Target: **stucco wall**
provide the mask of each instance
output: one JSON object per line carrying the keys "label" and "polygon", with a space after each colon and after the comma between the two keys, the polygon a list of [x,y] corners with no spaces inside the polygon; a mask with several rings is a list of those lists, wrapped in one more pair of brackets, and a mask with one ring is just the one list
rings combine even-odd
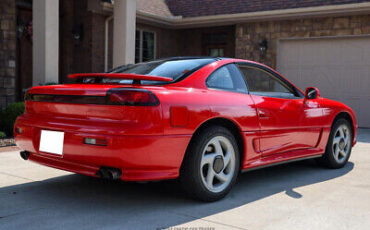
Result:
{"label": "stucco wall", "polygon": [[[370,15],[362,15],[360,16],[330,17],[326,18],[316,18],[306,19],[288,20],[264,22],[256,22],[237,24],[236,29],[236,44],[235,49],[236,57],[264,63],[276,69],[277,45],[279,39],[288,38],[303,38],[327,36],[338,36],[359,35],[370,34]],[[268,48],[265,56],[261,57],[258,44],[264,39],[268,40]]]}

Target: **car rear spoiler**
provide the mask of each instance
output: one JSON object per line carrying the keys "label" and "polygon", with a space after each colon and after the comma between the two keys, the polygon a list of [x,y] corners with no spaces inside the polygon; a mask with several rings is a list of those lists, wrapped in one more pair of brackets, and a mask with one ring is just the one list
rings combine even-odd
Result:
{"label": "car rear spoiler", "polygon": [[141,80],[154,81],[170,82],[174,80],[173,79],[168,77],[152,76],[146,75],[133,74],[121,73],[80,73],[76,74],[72,74],[68,75],[68,78],[73,79],[93,78],[104,78],[123,79],[130,79],[134,80],[134,84],[140,84]]}

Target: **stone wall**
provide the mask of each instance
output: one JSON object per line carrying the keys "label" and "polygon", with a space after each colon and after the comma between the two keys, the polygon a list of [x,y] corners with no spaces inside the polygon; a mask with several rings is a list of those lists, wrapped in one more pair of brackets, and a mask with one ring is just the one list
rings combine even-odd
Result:
{"label": "stone wall", "polygon": [[16,67],[16,6],[14,0],[2,0],[0,6],[0,110],[4,109],[6,105],[7,105],[15,101],[15,89]]}
{"label": "stone wall", "polygon": [[[236,29],[236,44],[235,57],[240,58],[247,59],[263,63],[276,69],[277,45],[279,39],[290,38],[305,38],[327,36],[337,36],[360,35],[370,34],[370,15],[360,15],[358,16],[351,16],[337,17],[304,19],[260,22],[237,24]],[[261,56],[259,49],[259,43],[265,38],[268,42],[268,48],[265,56]]]}

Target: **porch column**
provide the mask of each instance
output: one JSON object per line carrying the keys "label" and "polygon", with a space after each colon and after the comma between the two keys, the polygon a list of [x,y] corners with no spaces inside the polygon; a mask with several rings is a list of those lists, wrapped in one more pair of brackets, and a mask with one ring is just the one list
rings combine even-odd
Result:
{"label": "porch column", "polygon": [[49,82],[53,82],[57,83],[59,80],[58,76],[59,74],[59,0],[34,0],[33,3],[33,64],[33,85],[43,84]]}
{"label": "porch column", "polygon": [[113,40],[113,67],[128,64],[133,64],[135,60],[135,41],[136,19],[136,0],[120,0],[114,2],[114,11]]}

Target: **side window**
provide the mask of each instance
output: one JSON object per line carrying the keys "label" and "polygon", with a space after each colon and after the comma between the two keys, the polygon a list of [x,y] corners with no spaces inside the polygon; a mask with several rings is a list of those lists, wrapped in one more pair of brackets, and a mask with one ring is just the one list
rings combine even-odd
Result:
{"label": "side window", "polygon": [[207,78],[206,83],[207,87],[212,88],[232,91],[245,93],[247,90],[245,82],[238,68],[233,64],[229,64],[224,66],[223,66],[216,70]]}
{"label": "side window", "polygon": [[294,98],[295,96],[294,90],[279,79],[272,75],[260,69],[254,67],[239,65],[240,70],[244,76],[247,83],[248,89],[251,94],[266,96],[284,98]]}
{"label": "side window", "polygon": [[154,32],[146,31],[138,29],[136,30],[135,43],[135,63],[138,63],[147,61],[155,59],[156,41]]}

